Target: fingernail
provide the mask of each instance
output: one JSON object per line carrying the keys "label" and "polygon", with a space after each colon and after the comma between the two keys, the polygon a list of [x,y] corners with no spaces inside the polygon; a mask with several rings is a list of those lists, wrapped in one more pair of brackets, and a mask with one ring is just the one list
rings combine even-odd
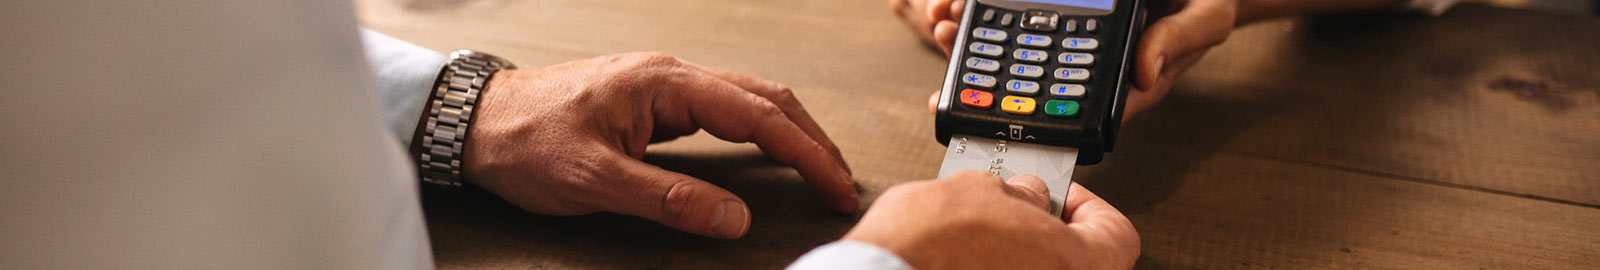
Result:
{"label": "fingernail", "polygon": [[842,212],[854,212],[858,206],[859,202],[859,184],[853,179],[852,174],[846,173],[840,174],[845,178],[843,183],[847,186],[849,198],[835,207]]}
{"label": "fingernail", "polygon": [[1165,60],[1165,56],[1158,56],[1157,60],[1156,58],[1156,63],[1154,67],[1155,68],[1155,72],[1158,74],[1162,73]]}
{"label": "fingernail", "polygon": [[[1158,81],[1161,76],[1163,67],[1165,62],[1165,56],[1161,55],[1156,58],[1156,62],[1154,66],[1154,71]],[[1136,90],[1141,91],[1147,91],[1150,89],[1145,89],[1145,87],[1135,87]]]}
{"label": "fingernail", "polygon": [[747,207],[735,200],[725,200],[721,204],[714,212],[712,233],[725,238],[737,238],[743,236],[748,228],[750,222],[749,217],[749,211]]}

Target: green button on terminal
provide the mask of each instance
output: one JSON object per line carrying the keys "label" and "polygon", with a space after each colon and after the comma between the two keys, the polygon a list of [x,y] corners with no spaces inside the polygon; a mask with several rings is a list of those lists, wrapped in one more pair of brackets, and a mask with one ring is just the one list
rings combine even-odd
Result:
{"label": "green button on terminal", "polygon": [[1080,109],[1080,105],[1077,101],[1067,100],[1051,100],[1046,102],[1044,109],[1046,115],[1061,117],[1071,117],[1077,115]]}

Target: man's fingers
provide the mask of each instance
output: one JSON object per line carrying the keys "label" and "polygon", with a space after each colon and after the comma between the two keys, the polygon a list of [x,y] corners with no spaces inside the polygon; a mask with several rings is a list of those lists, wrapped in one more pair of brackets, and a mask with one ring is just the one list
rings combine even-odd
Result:
{"label": "man's fingers", "polygon": [[842,212],[853,212],[858,206],[858,199],[854,186],[854,182],[838,158],[810,136],[784,113],[778,105],[733,84],[697,70],[690,70],[671,79],[661,92],[656,105],[658,118],[688,117],[690,119],[663,119],[657,122],[670,123],[692,123],[698,125],[712,135],[727,141],[738,142],[753,142],[776,161],[795,168],[820,194],[825,203],[835,210]]}
{"label": "man's fingers", "polygon": [[1191,53],[1220,44],[1226,40],[1234,24],[1235,7],[1222,1],[1186,1],[1181,10],[1174,14],[1161,18],[1148,28],[1141,42],[1137,56],[1139,66],[1137,80],[1137,84],[1141,90],[1159,89],[1158,81],[1165,70],[1180,58]]}
{"label": "man's fingers", "polygon": [[941,92],[942,91],[935,91],[930,95],[928,103],[928,110],[930,113],[937,114],[937,108]]}
{"label": "man's fingers", "polygon": [[936,44],[947,56],[952,54],[952,51],[955,45],[955,39],[959,30],[959,24],[950,20],[940,20],[935,23],[932,34]]}
{"label": "man's fingers", "polygon": [[750,222],[749,210],[745,203],[733,194],[719,187],[689,176],[673,172],[627,157],[619,155],[613,159],[618,168],[615,179],[605,179],[618,182],[617,187],[625,187],[615,192],[611,192],[612,196],[598,203],[606,211],[642,217],[682,231],[718,238],[731,239],[742,237],[748,229]]}
{"label": "man's fingers", "polygon": [[1110,221],[1119,221],[1126,222],[1126,218],[1116,209],[1100,197],[1093,193],[1089,190],[1074,182],[1069,192],[1064,208],[1063,215],[1068,216],[1068,223],[1079,224],[1087,224],[1104,223]]}
{"label": "man's fingers", "polygon": [[1206,50],[1201,50],[1180,58],[1175,62],[1169,65],[1163,73],[1154,84],[1151,89],[1145,89],[1141,88],[1131,92],[1126,104],[1125,115],[1122,121],[1126,121],[1147,110],[1153,107],[1163,99],[1171,89],[1172,84],[1174,84],[1175,77],[1196,63],[1203,57]]}
{"label": "man's fingers", "polygon": [[952,0],[912,0],[915,1],[927,1],[923,15],[927,17],[930,22],[938,22],[954,18],[950,16],[951,12]]}
{"label": "man's fingers", "polygon": [[1048,188],[1044,181],[1036,176],[1023,174],[1014,176],[1005,182],[1008,184],[1008,193],[1041,208],[1047,211],[1050,209],[1050,200],[1048,196]]}
{"label": "man's fingers", "polygon": [[955,39],[959,31],[959,22],[965,7],[965,0],[932,0],[929,17],[933,25],[932,34],[933,40],[936,44],[947,56],[951,55],[955,46]]}
{"label": "man's fingers", "polygon": [[964,14],[966,4],[966,0],[954,0],[949,3],[950,7],[949,12],[949,19],[959,22],[962,18],[963,13]]}
{"label": "man's fingers", "polygon": [[[1136,258],[1140,251],[1140,240],[1137,232],[1131,223],[1124,215],[1101,198],[1077,183],[1073,183],[1063,213],[1067,218],[1069,228],[1096,246],[1110,249],[1115,252],[1125,255],[1116,257]],[[1127,261],[1126,265],[1131,265],[1133,261]]]}
{"label": "man's fingers", "polygon": [[851,171],[849,165],[845,161],[840,150],[798,100],[791,89],[779,84],[744,74],[713,67],[709,67],[689,64],[694,67],[736,85],[760,96],[777,105],[787,117],[803,130],[809,136],[832,154],[847,172]]}
{"label": "man's fingers", "polygon": [[963,170],[942,180],[961,185],[974,185],[972,186],[963,186],[963,189],[977,189],[993,187],[997,187],[1008,196],[1021,200],[1048,212],[1049,206],[1048,188],[1041,178],[1030,175],[1018,175],[1006,180],[1002,179],[997,175],[982,171],[974,170]]}

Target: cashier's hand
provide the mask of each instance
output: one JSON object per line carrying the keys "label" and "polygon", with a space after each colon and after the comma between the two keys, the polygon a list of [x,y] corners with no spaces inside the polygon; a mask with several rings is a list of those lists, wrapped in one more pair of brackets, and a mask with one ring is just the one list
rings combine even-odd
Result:
{"label": "cashier's hand", "polygon": [[796,168],[832,210],[854,212],[859,204],[851,175],[837,148],[785,86],[741,74],[692,64],[673,57],[654,53],[634,53],[600,57],[536,69],[503,70],[492,77],[483,93],[464,151],[464,178],[532,213],[551,215],[579,215],[597,212],[612,212],[643,217],[686,232],[720,238],[743,237],[750,223],[748,208],[740,198],[716,185],[641,162],[647,145],[695,133],[701,128],[721,139],[733,142],[753,142],[777,162]]}
{"label": "cashier's hand", "polygon": [[[1225,41],[1236,24],[1239,0],[1157,0],[1150,5],[1152,18],[1156,18],[1144,34],[1136,55],[1137,69],[1136,86],[1130,94],[1126,107],[1127,116],[1132,116],[1148,109],[1160,101],[1168,92],[1176,77],[1200,60],[1207,51]],[[888,0],[893,11],[921,37],[940,48],[948,55],[951,51],[959,26],[958,22],[964,10],[966,0]]]}
{"label": "cashier's hand", "polygon": [[1005,181],[992,174],[976,171],[965,171],[940,181],[926,181],[907,183],[892,188],[879,197],[862,219],[843,239],[874,244],[895,254],[917,269],[1130,269],[1141,251],[1137,233],[1127,218],[1099,197],[1077,184],[1072,185],[1065,208],[1066,221],[1050,214],[1046,186],[1039,178],[1027,175],[1017,176]]}

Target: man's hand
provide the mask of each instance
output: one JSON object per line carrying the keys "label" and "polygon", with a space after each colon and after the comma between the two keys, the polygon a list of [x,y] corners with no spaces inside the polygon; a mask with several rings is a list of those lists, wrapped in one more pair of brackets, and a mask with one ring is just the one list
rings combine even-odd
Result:
{"label": "man's hand", "polygon": [[[1176,77],[1196,63],[1213,47],[1225,41],[1236,24],[1239,0],[1157,0],[1149,4],[1154,19],[1142,38],[1135,55],[1136,67],[1136,84],[1127,101],[1126,110],[1128,116],[1132,116],[1148,109],[1160,101],[1171,87]],[[936,45],[948,55],[951,51],[965,5],[965,0],[889,0],[892,9],[902,20],[927,41]]]}
{"label": "man's hand", "polygon": [[604,211],[643,217],[687,232],[721,238],[743,237],[750,223],[748,209],[741,199],[716,185],[641,162],[648,144],[692,134],[703,128],[715,137],[734,142],[753,142],[776,161],[794,167],[820,194],[825,204],[839,212],[852,212],[859,206],[854,183],[838,149],[802,107],[787,87],[741,74],[699,66],[663,54],[637,53],[601,57],[538,69],[503,70],[494,76],[483,93],[464,151],[464,178],[533,213],[552,215],[578,215]]}
{"label": "man's hand", "polygon": [[1045,183],[1037,177],[1022,174],[1005,181],[994,175],[976,171],[964,171],[941,181],[914,182],[896,186],[883,194],[844,239],[870,243],[889,250],[917,269],[1130,269],[1138,256],[1140,244],[1137,233],[1129,221],[1120,212],[1086,189],[1074,183],[1065,206],[1066,222],[1048,213],[1049,201]]}

